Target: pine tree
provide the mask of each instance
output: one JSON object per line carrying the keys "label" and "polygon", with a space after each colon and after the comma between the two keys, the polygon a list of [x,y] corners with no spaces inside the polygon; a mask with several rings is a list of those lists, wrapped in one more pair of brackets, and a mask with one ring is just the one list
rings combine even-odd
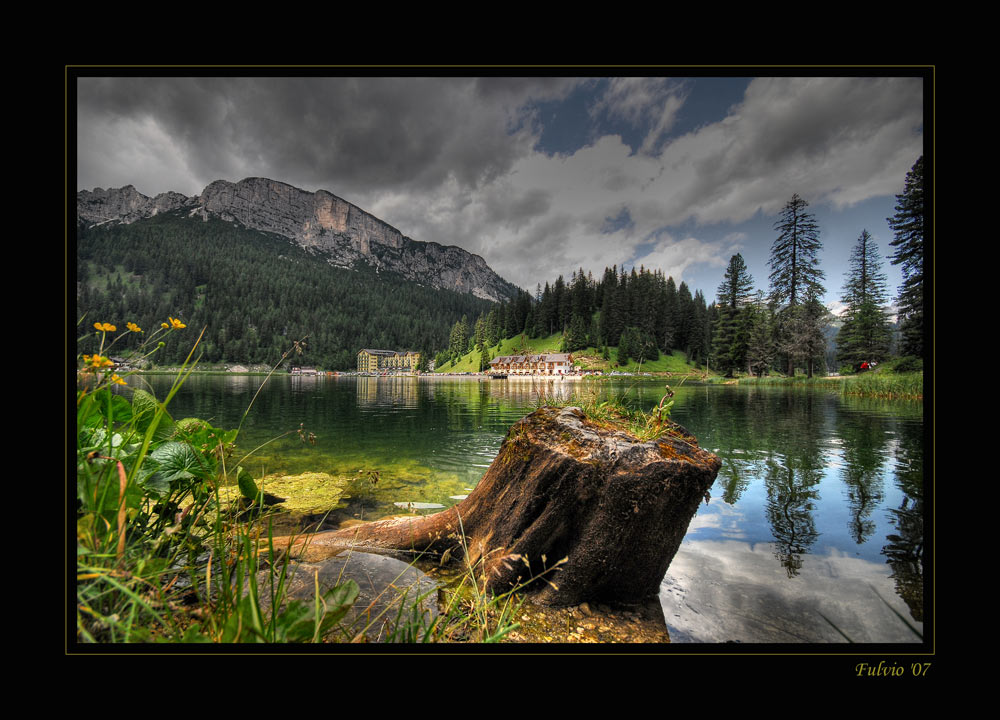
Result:
{"label": "pine tree", "polygon": [[787,203],[774,227],[780,233],[772,246],[769,264],[772,269],[770,276],[772,304],[794,307],[806,301],[811,297],[820,297],[825,291],[821,283],[825,275],[820,269],[817,255],[822,246],[819,240],[819,231],[814,216],[806,211],[807,202],[794,193],[791,200]]}
{"label": "pine tree", "polygon": [[923,159],[921,155],[906,176],[903,193],[897,196],[894,216],[887,220],[896,238],[889,244],[896,249],[890,260],[895,265],[901,265],[903,281],[898,298],[902,337],[901,350],[904,355],[922,356],[923,352],[923,277],[925,220],[923,170]]}
{"label": "pine tree", "polygon": [[794,193],[792,199],[787,203],[774,227],[780,233],[772,246],[769,264],[772,270],[769,277],[771,285],[770,299],[773,306],[782,310],[778,320],[779,346],[788,357],[788,375],[794,375],[796,358],[806,363],[810,378],[813,373],[816,345],[825,345],[821,328],[817,324],[824,313],[817,306],[825,290],[821,282],[824,277],[817,256],[822,246],[819,239],[819,230],[814,216],[805,210],[809,203]]}
{"label": "pine tree", "polygon": [[857,366],[866,361],[882,361],[888,355],[891,330],[883,309],[888,298],[886,277],[881,268],[881,260],[876,243],[866,229],[860,235],[849,260],[850,266],[842,299],[847,307],[844,317],[844,323],[837,337],[837,361]]}
{"label": "pine tree", "polygon": [[748,306],[749,331],[747,353],[747,371],[759,378],[768,373],[775,359],[774,330],[771,310],[767,306],[764,301],[763,291],[759,291],[755,302]]}
{"label": "pine tree", "polygon": [[796,306],[785,309],[784,333],[781,337],[779,347],[788,358],[790,374],[794,374],[794,368],[798,366],[806,366],[808,377],[813,377],[817,363],[823,363],[826,345],[823,330],[828,313],[817,298],[813,297],[807,301]]}
{"label": "pine tree", "polygon": [[714,328],[712,352],[716,369],[725,373],[727,377],[732,377],[735,370],[744,367],[749,339],[748,313],[746,309],[753,295],[753,280],[741,255],[736,253],[731,259],[723,281],[717,290],[718,298],[717,317]]}

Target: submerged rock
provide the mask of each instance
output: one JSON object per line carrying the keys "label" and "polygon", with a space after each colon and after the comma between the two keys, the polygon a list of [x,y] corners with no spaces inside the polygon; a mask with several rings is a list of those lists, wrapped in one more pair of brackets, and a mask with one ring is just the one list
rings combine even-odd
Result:
{"label": "submerged rock", "polygon": [[[352,478],[335,476],[319,472],[308,472],[297,475],[278,475],[266,476],[257,482],[261,491],[282,498],[281,509],[295,514],[310,515],[326,512],[336,507],[352,482]],[[224,499],[231,500],[239,497],[239,489],[235,486],[220,488],[220,494]]]}
{"label": "submerged rock", "polygon": [[[380,642],[417,640],[412,635],[429,626],[438,613],[437,602],[438,582],[410,564],[388,556],[358,552],[344,551],[316,562],[290,561],[285,600],[314,602],[317,587],[321,596],[327,591],[351,579],[359,586],[359,594],[351,609],[328,639],[335,642]],[[265,570],[258,579],[263,609],[269,609],[268,575],[271,571]]]}

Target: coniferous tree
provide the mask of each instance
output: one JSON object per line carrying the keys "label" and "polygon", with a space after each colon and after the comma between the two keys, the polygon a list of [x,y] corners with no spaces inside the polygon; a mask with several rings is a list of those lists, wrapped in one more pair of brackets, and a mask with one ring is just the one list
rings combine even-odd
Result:
{"label": "coniferous tree", "polygon": [[452,362],[456,362],[466,353],[467,349],[469,329],[467,316],[463,315],[460,321],[456,322],[451,331],[449,341],[449,348],[450,358]]}
{"label": "coniferous tree", "polygon": [[715,303],[709,308],[706,303],[702,290],[696,290],[692,303],[692,319],[691,334],[689,342],[690,350],[688,354],[689,360],[696,364],[708,364],[712,339],[711,328],[716,312]]}
{"label": "coniferous tree", "polygon": [[774,227],[780,234],[772,245],[770,262],[771,301],[777,305],[796,306],[808,300],[810,296],[819,297],[825,292],[821,282],[825,275],[819,267],[818,252],[821,248],[818,226],[813,215],[805,210],[809,204],[795,193],[791,200],[787,203]]}
{"label": "coniferous tree", "polygon": [[747,306],[752,298],[753,288],[753,280],[741,255],[736,253],[731,259],[723,280],[718,289],[717,317],[714,328],[713,339],[713,353],[715,368],[725,373],[727,377],[732,377],[735,370],[742,368],[745,364],[749,339],[748,334],[749,328]]}
{"label": "coniferous tree", "polygon": [[668,277],[664,283],[662,303],[663,322],[662,349],[669,354],[677,344],[676,337],[678,333],[677,306],[677,290],[673,277]]}
{"label": "coniferous tree", "polygon": [[794,375],[796,358],[806,363],[811,378],[814,365],[812,351],[818,343],[823,343],[822,329],[816,326],[822,314],[816,306],[825,290],[822,285],[824,274],[819,266],[818,253],[822,246],[819,237],[819,230],[814,216],[806,210],[809,203],[794,193],[792,199],[786,204],[774,226],[779,235],[772,245],[770,261],[771,303],[781,311],[778,326],[780,338],[779,345],[788,357],[788,375]]}
{"label": "coniferous tree", "polygon": [[764,301],[763,291],[759,291],[756,300],[748,306],[749,316],[749,329],[747,353],[747,372],[760,378],[768,373],[773,364],[775,357],[774,332],[773,319],[771,310]]}
{"label": "coniferous tree", "polygon": [[859,237],[849,260],[850,266],[842,298],[846,306],[843,325],[837,336],[837,360],[858,367],[862,362],[883,361],[888,355],[891,330],[883,309],[888,297],[886,276],[881,268],[881,261],[876,242],[865,229]]}
{"label": "coniferous tree", "polygon": [[901,350],[904,355],[922,356],[923,352],[923,277],[925,221],[923,168],[922,155],[907,174],[902,195],[898,195],[894,216],[887,220],[896,238],[889,244],[896,249],[890,260],[895,265],[901,265],[903,280],[898,299],[902,333]]}
{"label": "coniferous tree", "polygon": [[587,347],[587,327],[582,316],[574,314],[573,318],[563,336],[561,347],[561,352],[573,352]]}
{"label": "coniferous tree", "polygon": [[823,331],[828,313],[817,297],[810,297],[807,301],[793,307],[786,308],[782,313],[785,319],[784,332],[779,342],[778,346],[788,358],[790,374],[794,373],[794,368],[804,366],[808,377],[813,377],[817,363],[823,363],[826,343]]}
{"label": "coniferous tree", "polygon": [[486,324],[484,316],[481,314],[477,319],[474,328],[474,346],[476,350],[482,351],[486,344]]}

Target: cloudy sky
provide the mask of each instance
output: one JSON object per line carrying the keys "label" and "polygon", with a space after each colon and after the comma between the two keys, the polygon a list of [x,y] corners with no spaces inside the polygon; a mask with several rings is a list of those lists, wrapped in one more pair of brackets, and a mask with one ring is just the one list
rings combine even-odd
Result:
{"label": "cloudy sky", "polygon": [[[412,239],[459,246],[482,256],[502,276],[528,290],[582,267],[598,277],[610,265],[657,268],[713,299],[731,255],[741,252],[759,289],[768,289],[768,259],[778,213],[795,192],[807,200],[820,226],[828,305],[839,299],[851,249],[865,228],[877,240],[883,259],[891,255],[889,218],[906,174],[924,150],[924,83],[920,77],[801,77],[385,77],[77,77],[77,189],[131,185],[148,196],[171,190],[194,196],[213,180],[265,176],[310,191],[325,189],[384,219]],[[886,263],[892,294],[901,280],[897,268]]]}

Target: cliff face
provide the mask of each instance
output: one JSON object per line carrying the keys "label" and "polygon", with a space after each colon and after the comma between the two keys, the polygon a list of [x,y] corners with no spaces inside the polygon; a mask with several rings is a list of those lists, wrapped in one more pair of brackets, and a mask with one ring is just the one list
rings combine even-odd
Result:
{"label": "cliff face", "polygon": [[132,185],[117,189],[107,189],[97,188],[93,191],[79,191],[77,205],[78,219],[92,225],[108,222],[121,222],[128,223],[191,204],[195,200],[174,192],[163,193],[152,199],[139,193]]}
{"label": "cliff face", "polygon": [[351,268],[359,261],[397,273],[408,279],[438,288],[471,293],[479,297],[498,301],[512,296],[517,289],[499,277],[481,258],[457,247],[416,241],[406,237],[397,229],[346,201],[324,190],[311,193],[280,182],[262,178],[248,178],[236,183],[219,180],[206,187],[200,196],[189,198],[177,193],[165,193],[149,199],[131,187],[78,192],[78,219],[88,224],[111,222],[129,223],[170,210],[189,207],[192,217],[213,215],[254,229],[281,235],[309,250],[324,255],[332,265]]}

